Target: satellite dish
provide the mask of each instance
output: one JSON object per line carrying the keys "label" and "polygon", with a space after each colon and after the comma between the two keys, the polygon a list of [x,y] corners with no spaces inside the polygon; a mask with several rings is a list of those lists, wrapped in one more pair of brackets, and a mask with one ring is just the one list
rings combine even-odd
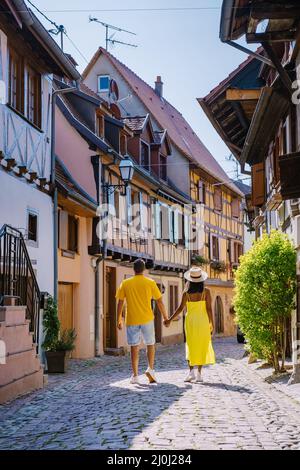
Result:
{"label": "satellite dish", "polygon": [[112,100],[113,101],[118,101],[119,97],[119,91],[118,86],[115,80],[113,79],[111,79],[110,84],[110,97]]}

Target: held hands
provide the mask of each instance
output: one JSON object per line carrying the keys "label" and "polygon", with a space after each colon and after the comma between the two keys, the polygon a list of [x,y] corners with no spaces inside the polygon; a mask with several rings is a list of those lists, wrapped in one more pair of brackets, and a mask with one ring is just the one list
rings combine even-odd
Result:
{"label": "held hands", "polygon": [[163,322],[164,326],[169,327],[171,323],[171,320],[169,319],[165,319]]}
{"label": "held hands", "polygon": [[123,326],[123,319],[119,319],[121,320],[118,320],[117,326],[119,330],[122,330]]}
{"label": "held hands", "polygon": [[211,335],[213,335],[214,327],[211,322],[210,325],[210,329]]}

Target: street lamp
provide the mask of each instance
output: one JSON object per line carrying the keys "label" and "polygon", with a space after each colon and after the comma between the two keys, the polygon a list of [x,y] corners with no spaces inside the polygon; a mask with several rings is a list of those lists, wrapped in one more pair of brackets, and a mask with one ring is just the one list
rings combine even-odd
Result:
{"label": "street lamp", "polygon": [[126,189],[128,185],[131,181],[133,177],[134,171],[134,167],[133,163],[130,158],[129,155],[125,155],[119,165],[119,168],[121,179],[123,183],[114,185],[113,184],[105,183],[103,185],[105,191],[108,195],[114,193],[116,189],[120,189],[123,191],[122,195],[126,195]]}

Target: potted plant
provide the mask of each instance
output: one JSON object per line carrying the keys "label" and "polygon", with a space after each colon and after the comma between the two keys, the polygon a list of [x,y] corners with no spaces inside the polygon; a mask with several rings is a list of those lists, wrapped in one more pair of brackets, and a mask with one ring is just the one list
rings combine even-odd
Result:
{"label": "potted plant", "polygon": [[47,369],[48,373],[64,373],[67,367],[68,353],[74,349],[76,336],[74,329],[68,329],[60,333],[60,322],[58,318],[57,305],[51,297],[47,301],[47,305],[44,311],[44,315],[43,324],[45,332],[44,341],[42,345],[45,350],[45,353],[47,361]]}
{"label": "potted plant", "polygon": [[226,263],[222,261],[216,260],[212,260],[210,263],[211,268],[216,271],[221,272],[226,272]]}
{"label": "potted plant", "polygon": [[192,256],[192,260],[191,261],[193,265],[196,265],[201,267],[207,265],[209,262],[205,257],[199,254],[196,254]]}

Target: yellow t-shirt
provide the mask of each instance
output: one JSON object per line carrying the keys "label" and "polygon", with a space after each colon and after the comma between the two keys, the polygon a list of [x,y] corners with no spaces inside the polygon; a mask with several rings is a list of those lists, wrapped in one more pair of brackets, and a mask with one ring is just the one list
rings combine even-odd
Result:
{"label": "yellow t-shirt", "polygon": [[154,319],[154,315],[152,310],[151,303],[151,299],[157,300],[162,297],[162,295],[155,281],[143,275],[136,275],[131,278],[123,280],[116,293],[116,298],[120,300],[126,300],[127,307],[126,316],[126,325],[130,326],[133,325],[139,325],[147,323]]}

